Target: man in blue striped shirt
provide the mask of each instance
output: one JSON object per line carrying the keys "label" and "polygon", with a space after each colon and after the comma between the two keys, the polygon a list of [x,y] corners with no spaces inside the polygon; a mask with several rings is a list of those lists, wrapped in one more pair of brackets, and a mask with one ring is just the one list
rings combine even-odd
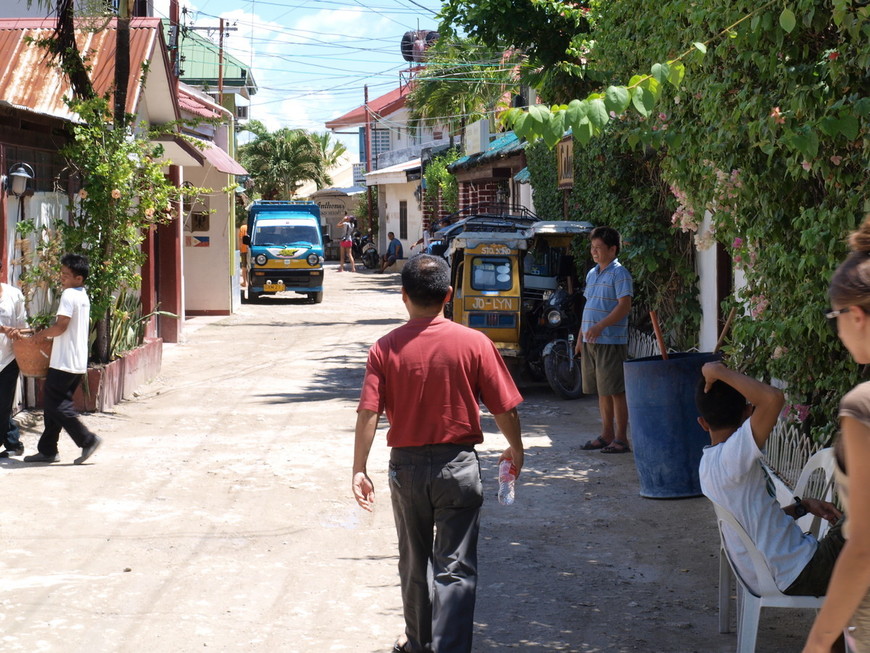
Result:
{"label": "man in blue striped shirt", "polygon": [[586,301],[582,317],[581,336],[577,343],[577,352],[581,354],[581,366],[584,394],[598,394],[602,426],[601,435],[582,446],[584,450],[600,450],[604,453],[625,453],[630,451],[627,436],[628,413],[625,394],[623,363],[627,357],[628,317],[631,307],[633,288],[631,274],[616,260],[620,247],[620,234],[612,227],[597,227],[590,234],[591,254],[596,266],[587,274],[584,294]]}

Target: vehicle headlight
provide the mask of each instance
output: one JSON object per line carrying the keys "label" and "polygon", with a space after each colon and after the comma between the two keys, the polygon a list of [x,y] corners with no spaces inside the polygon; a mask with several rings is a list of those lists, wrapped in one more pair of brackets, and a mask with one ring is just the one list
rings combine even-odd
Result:
{"label": "vehicle headlight", "polygon": [[547,315],[547,320],[550,326],[556,327],[560,325],[562,320],[562,316],[560,311],[556,310],[551,310]]}
{"label": "vehicle headlight", "polygon": [[316,266],[319,262],[319,256],[315,253],[310,253],[307,258],[307,261],[310,266]]}
{"label": "vehicle headlight", "polygon": [[267,263],[267,259],[266,255],[262,254],[260,254],[255,257],[255,262],[259,265],[264,265]]}

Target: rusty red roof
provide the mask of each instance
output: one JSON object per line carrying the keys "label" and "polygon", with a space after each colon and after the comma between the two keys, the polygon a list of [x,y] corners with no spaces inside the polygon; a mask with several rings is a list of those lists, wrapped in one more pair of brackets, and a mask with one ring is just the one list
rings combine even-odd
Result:
{"label": "rusty red roof", "polygon": [[[404,84],[399,88],[368,102],[370,110],[380,118],[391,114],[405,106],[407,96],[411,90],[411,84]],[[356,126],[365,124],[367,119],[365,105],[362,105],[340,117],[325,123],[327,129],[333,129]]]}
{"label": "rusty red roof", "polygon": [[[42,48],[28,40],[48,38],[53,33],[54,19],[17,19],[0,19],[0,102],[33,112],[68,119],[75,118],[64,103],[63,96],[71,96],[71,88],[67,79]],[[158,83],[162,76],[168,89],[170,84],[169,64],[163,40],[161,21],[155,18],[136,18],[131,21],[130,38],[130,72],[126,111],[135,113],[145,92],[143,65],[147,63],[149,67],[148,77]],[[76,41],[90,68],[90,76],[97,94],[101,95],[110,91],[114,83],[117,19],[93,19],[76,20]],[[178,115],[174,91],[163,99],[173,104],[175,119]],[[172,108],[162,107],[163,118],[172,115]]]}

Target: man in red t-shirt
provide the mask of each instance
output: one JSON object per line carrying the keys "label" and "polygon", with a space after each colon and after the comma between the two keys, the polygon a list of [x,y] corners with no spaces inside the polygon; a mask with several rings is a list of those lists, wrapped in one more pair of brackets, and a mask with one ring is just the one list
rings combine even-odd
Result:
{"label": "man in red t-shirt", "polygon": [[[352,491],[361,508],[372,511],[375,490],[365,468],[381,412],[386,412],[390,427],[386,439],[390,448],[389,481],[399,546],[399,564],[406,634],[395,643],[394,651],[471,652],[477,573],[477,547],[480,508],[483,498],[479,462],[473,445],[483,441],[478,400],[483,400],[509,444],[500,459],[511,459],[519,474],[523,464],[524,452],[517,409],[522,398],[492,342],[483,334],[443,318],[443,306],[452,296],[449,269],[444,258],[422,254],[409,259],[402,271],[402,298],[411,319],[376,342],[369,353],[356,424]],[[426,572],[431,564],[434,585],[430,587]]]}

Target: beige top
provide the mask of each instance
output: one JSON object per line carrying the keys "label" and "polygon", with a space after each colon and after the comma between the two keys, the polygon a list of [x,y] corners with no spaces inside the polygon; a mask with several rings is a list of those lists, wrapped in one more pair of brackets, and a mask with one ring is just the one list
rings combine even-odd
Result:
{"label": "beige top", "polygon": [[[840,417],[847,416],[851,417],[870,427],[870,382],[866,382],[857,386],[845,396],[841,402],[839,413]],[[853,628],[851,634],[854,639],[853,650],[857,653],[870,653],[870,592],[865,596],[852,618],[851,623]],[[842,461],[841,447],[837,446],[837,464],[835,470],[835,477],[839,495],[844,512],[847,517],[843,527],[844,536],[848,538],[849,490],[848,477],[841,465]]]}

